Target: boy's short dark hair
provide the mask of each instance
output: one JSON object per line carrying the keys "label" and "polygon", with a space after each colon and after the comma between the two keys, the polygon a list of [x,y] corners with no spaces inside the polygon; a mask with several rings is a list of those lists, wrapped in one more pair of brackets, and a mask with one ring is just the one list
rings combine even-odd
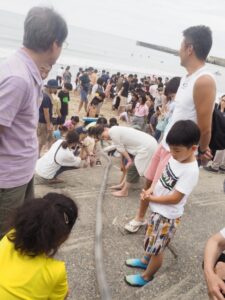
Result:
{"label": "boy's short dark hair", "polygon": [[77,206],[72,199],[62,194],[54,193],[49,193],[42,198],[36,198],[25,203],[15,211],[10,220],[9,226],[12,231],[8,233],[7,237],[14,245],[15,249],[25,255],[28,255],[34,257],[38,255],[45,254],[48,256],[53,256],[57,251],[62,242],[66,240],[71,231],[73,226],[75,223],[78,216],[78,210]]}
{"label": "boy's short dark hair", "polygon": [[70,91],[72,91],[73,87],[71,83],[67,82],[65,83],[64,84],[64,88],[65,88]]}
{"label": "boy's short dark hair", "polygon": [[200,130],[199,128],[193,121],[189,120],[180,120],[182,121],[177,121],[172,127],[167,135],[166,139],[166,143],[170,146],[185,146],[185,147],[189,148],[194,145],[198,145],[200,138]]}

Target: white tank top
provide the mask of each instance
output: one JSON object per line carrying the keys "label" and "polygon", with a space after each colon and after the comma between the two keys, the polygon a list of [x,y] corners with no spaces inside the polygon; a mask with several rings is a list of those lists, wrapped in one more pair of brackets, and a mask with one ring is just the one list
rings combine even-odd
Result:
{"label": "white tank top", "polygon": [[171,117],[170,121],[166,127],[162,141],[162,144],[165,149],[169,150],[169,148],[167,144],[166,143],[166,137],[168,133],[171,128],[177,121],[184,120],[191,120],[197,123],[197,117],[195,105],[193,97],[193,93],[194,85],[197,79],[202,76],[205,75],[209,75],[213,78],[214,82],[215,80],[213,76],[210,72],[206,70],[206,66],[203,66],[203,67],[199,69],[195,72],[189,76],[188,75],[184,76],[181,80],[180,85],[175,98],[175,108]]}

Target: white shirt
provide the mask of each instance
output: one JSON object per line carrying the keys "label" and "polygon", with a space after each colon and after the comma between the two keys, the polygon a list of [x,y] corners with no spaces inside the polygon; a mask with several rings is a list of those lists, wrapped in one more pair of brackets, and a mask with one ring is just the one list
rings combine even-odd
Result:
{"label": "white shirt", "polygon": [[152,212],[156,212],[165,217],[170,219],[174,219],[183,216],[184,206],[189,196],[192,191],[197,184],[199,176],[199,170],[198,166],[197,161],[192,162],[188,163],[181,163],[176,160],[172,157],[171,157],[168,162],[163,172],[154,189],[153,195],[159,196],[172,194],[176,190],[184,195],[180,202],[176,204],[162,204],[150,202],[149,206]]}
{"label": "white shirt", "polygon": [[57,75],[61,77],[62,77],[64,72],[64,68],[59,68],[57,71]]}
{"label": "white shirt", "polygon": [[46,179],[50,179],[54,178],[55,174],[59,170],[61,166],[64,166],[79,167],[81,162],[81,158],[76,156],[74,156],[73,151],[68,148],[64,149],[60,147],[56,155],[56,162],[54,161],[54,157],[57,150],[63,140],[59,139],[51,146],[50,150],[46,153],[37,161],[35,170],[38,175]]}
{"label": "white shirt", "polygon": [[169,147],[166,143],[166,137],[168,133],[171,128],[177,121],[184,120],[191,120],[196,123],[197,123],[197,118],[196,109],[193,96],[193,92],[195,83],[198,78],[204,75],[209,75],[214,79],[213,75],[209,72],[207,71],[205,66],[204,66],[189,76],[187,75],[182,78],[175,99],[175,106],[174,111],[170,120],[170,121],[166,127],[163,138],[162,143],[163,147],[167,150],[169,151]]}
{"label": "white shirt", "polygon": [[122,152],[126,151],[131,154],[135,156],[134,163],[137,169],[140,176],[143,176],[150,162],[151,158],[157,147],[157,143],[155,139],[150,135],[143,132],[130,127],[114,126],[109,129],[109,135],[115,145],[118,152]]}

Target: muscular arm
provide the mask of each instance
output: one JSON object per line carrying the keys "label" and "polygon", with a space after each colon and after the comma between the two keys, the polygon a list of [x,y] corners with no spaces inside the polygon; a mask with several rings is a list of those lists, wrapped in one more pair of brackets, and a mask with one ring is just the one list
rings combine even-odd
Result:
{"label": "muscular arm", "polygon": [[193,93],[194,101],[196,109],[197,117],[197,122],[200,129],[201,134],[200,141],[199,145],[201,150],[204,151],[208,148],[211,137],[211,132],[212,116],[216,94],[216,88],[215,83],[211,76],[207,75],[203,75],[205,76],[202,76],[197,80],[195,84]]}
{"label": "muscular arm", "polygon": [[44,116],[45,120],[48,126],[50,123],[50,118],[49,109],[47,108],[43,108]]}

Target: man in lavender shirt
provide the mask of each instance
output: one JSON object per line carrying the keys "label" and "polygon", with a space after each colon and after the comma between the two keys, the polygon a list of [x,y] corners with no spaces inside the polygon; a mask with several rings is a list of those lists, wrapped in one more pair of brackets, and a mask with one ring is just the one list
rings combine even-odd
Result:
{"label": "man in lavender shirt", "polygon": [[52,66],[56,61],[60,54],[62,49],[62,45],[66,38],[68,33],[67,25],[64,19],[56,12],[52,9],[45,7],[33,7],[28,13],[24,23],[24,28],[23,47],[17,51],[14,55],[2,64],[0,70],[0,239],[4,234],[4,225],[7,221],[10,212],[21,204],[34,196],[33,189],[33,178],[35,166],[38,155],[37,133],[38,115],[39,107],[42,96],[42,79],[46,78]]}

